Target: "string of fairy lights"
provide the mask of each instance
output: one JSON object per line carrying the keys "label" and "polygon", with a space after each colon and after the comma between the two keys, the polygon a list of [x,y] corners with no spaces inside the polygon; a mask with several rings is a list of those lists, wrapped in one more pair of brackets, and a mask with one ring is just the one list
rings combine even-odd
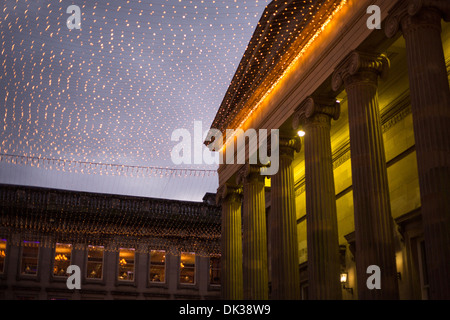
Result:
{"label": "string of fairy lights", "polygon": [[101,163],[77,161],[57,159],[20,156],[16,155],[2,154],[0,152],[0,162],[4,162],[19,165],[26,165],[43,168],[50,170],[59,170],[68,172],[79,173],[105,174],[118,175],[134,177],[184,177],[191,176],[195,177],[216,176],[218,171],[214,170],[201,170],[189,168],[185,169],[172,169],[174,168],[136,166],[122,165]]}
{"label": "string of fairy lights", "polygon": [[[0,187],[0,204],[2,208],[0,219],[0,235],[15,245],[22,245],[24,237],[29,243],[36,243],[40,246],[51,247],[58,243],[70,243],[83,246],[85,244],[105,246],[107,250],[114,251],[121,247],[135,248],[138,252],[148,250],[164,250],[173,254],[178,254],[182,251],[210,254],[220,254],[220,207],[199,203],[174,202],[166,200],[104,195],[80,194],[75,192],[59,191],[48,191],[40,189],[25,189],[21,187]],[[11,237],[13,233],[20,233],[23,238]],[[28,198],[33,199],[32,203],[24,200]]]}
{"label": "string of fairy lights", "polygon": [[[259,25],[254,38],[256,49],[248,51],[248,55],[243,58],[234,79],[233,83],[225,97],[212,126],[220,128],[227,126],[235,128],[241,128],[259,108],[270,94],[274,91],[282,80],[295,68],[297,64],[310,50],[315,41],[324,31],[347,4],[347,0],[294,0],[289,2],[271,2],[272,10],[266,11],[262,20],[267,21],[267,25]],[[265,79],[272,76],[272,80],[262,91],[259,87]],[[248,102],[251,101],[245,114],[238,116]],[[223,146],[233,141],[235,135],[230,135]],[[290,54],[282,55],[292,47],[294,47]]]}
{"label": "string of fairy lights", "polygon": [[[2,60],[0,70],[0,117],[3,121],[0,133],[0,180],[15,170],[29,167],[46,171],[87,175],[95,177],[115,175],[127,178],[144,178],[153,183],[161,196],[170,190],[167,183],[159,184],[164,178],[199,179],[201,184],[210,177],[217,179],[216,168],[176,167],[170,165],[171,134],[175,129],[191,127],[194,120],[203,122],[206,128],[216,114],[216,108],[224,101],[216,119],[233,120],[250,97],[255,100],[248,112],[238,119],[237,128],[244,124],[297,62],[303,57],[340,9],[346,4],[347,0],[192,0],[78,1],[81,12],[81,30],[68,30],[66,8],[77,1],[5,0],[0,8],[0,36]],[[135,199],[130,201],[99,195],[94,196],[83,205],[80,193],[72,196],[61,195],[52,200],[51,191],[30,192],[24,197],[18,190],[0,192],[0,203],[8,213],[0,216],[1,227],[30,233],[31,240],[46,242],[51,234],[59,241],[105,245],[117,238],[121,239],[118,245],[137,246],[143,241],[151,242],[153,247],[165,248],[171,240],[175,250],[183,249],[219,252],[220,225],[217,220],[221,212],[203,212],[201,206],[172,207],[169,201],[150,201],[149,207]],[[255,90],[272,71],[278,73],[269,87],[255,95]],[[271,10],[265,10],[267,25],[256,25],[259,18],[269,1]],[[300,44],[295,55],[284,55],[293,44]],[[188,191],[196,186],[183,182],[176,185]],[[253,31],[256,42],[246,48]],[[245,51],[243,58],[230,88],[229,84]]]}
{"label": "string of fairy lights", "polygon": [[[58,163],[115,164],[121,173],[123,168],[165,168],[163,176],[189,178],[193,175],[209,176],[214,167],[177,167],[171,163],[170,151],[174,144],[171,140],[172,131],[181,128],[191,129],[194,121],[203,121],[206,130],[213,118],[231,78],[268,0],[218,0],[214,1],[188,0],[83,1],[7,0],[0,5],[0,38],[2,59],[0,69],[0,90],[5,93],[0,96],[0,117],[2,121],[0,152],[5,155],[27,157],[26,164],[32,164],[39,157],[42,166],[49,159],[58,159]],[[74,4],[79,5],[81,13],[81,30],[68,30],[66,8]],[[59,170],[72,167],[54,166]],[[11,164],[11,157],[2,157]]]}

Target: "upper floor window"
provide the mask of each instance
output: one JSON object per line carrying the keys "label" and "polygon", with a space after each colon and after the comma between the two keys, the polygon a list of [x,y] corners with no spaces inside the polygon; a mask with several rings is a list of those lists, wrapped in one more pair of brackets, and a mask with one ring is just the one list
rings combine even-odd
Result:
{"label": "upper floor window", "polygon": [[68,276],[67,273],[67,269],[70,264],[71,266],[71,261],[72,245],[70,244],[61,244],[57,243],[55,248],[55,252],[53,270],[53,275],[56,276],[60,277],[64,277]]}
{"label": "upper floor window", "polygon": [[183,284],[195,284],[196,279],[195,278],[195,253],[181,253],[180,262],[180,283]]}
{"label": "upper floor window", "polygon": [[210,284],[213,285],[220,285],[221,270],[220,267],[220,256],[211,256],[210,259]]}
{"label": "upper floor window", "polygon": [[39,248],[39,242],[23,241],[22,253],[21,262],[21,274],[28,275],[37,275],[38,270]]}
{"label": "upper floor window", "polygon": [[103,267],[104,247],[102,246],[88,246],[87,271],[87,278],[92,279],[102,279],[103,273]]}
{"label": "upper floor window", "polygon": [[164,283],[165,281],[166,255],[165,251],[157,250],[151,250],[150,255],[150,282],[159,282]]}
{"label": "upper floor window", "polygon": [[127,281],[132,281],[134,280],[134,276],[135,254],[135,249],[125,249],[121,248],[119,251],[119,263],[118,280]]}
{"label": "upper floor window", "polygon": [[7,243],[6,239],[0,239],[0,273],[3,273],[4,271],[5,266],[6,252],[6,243]]}

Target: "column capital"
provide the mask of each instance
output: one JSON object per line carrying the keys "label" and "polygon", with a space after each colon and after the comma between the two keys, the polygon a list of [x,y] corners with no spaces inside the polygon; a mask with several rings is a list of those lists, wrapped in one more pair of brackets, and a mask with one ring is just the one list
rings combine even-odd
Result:
{"label": "column capital", "polygon": [[448,22],[450,21],[450,2],[447,0],[403,0],[397,5],[393,9],[386,20],[385,33],[388,38],[394,37],[401,29],[404,33],[409,31],[418,25],[428,25],[441,30],[440,20],[443,19]]}
{"label": "column capital", "polygon": [[[353,82],[353,76],[364,73],[379,75],[383,80],[387,77],[390,66],[390,61],[384,54],[372,53],[368,53],[357,51],[353,51],[339,64],[332,76],[332,89],[335,91],[339,91],[345,85],[347,85]],[[377,77],[372,77],[372,80],[367,77],[358,80],[371,80],[376,81]]]}
{"label": "column capital", "polygon": [[279,141],[279,155],[282,156],[288,156],[292,158],[293,161],[294,156],[294,152],[299,153],[301,150],[302,145],[300,137],[297,135],[293,136],[280,136]]}
{"label": "column capital", "polygon": [[259,165],[250,164],[246,164],[237,172],[236,177],[236,183],[239,185],[250,182],[260,182],[264,183],[265,176],[261,174],[261,169],[265,166]]}
{"label": "column capital", "polygon": [[340,116],[340,105],[335,98],[331,97],[315,96],[311,96],[301,103],[300,105],[296,110],[293,118],[292,125],[293,129],[296,130],[302,125],[309,124],[315,124],[317,125],[325,123],[329,125],[331,119],[338,120]]}
{"label": "column capital", "polygon": [[227,183],[218,188],[216,199],[216,203],[219,204],[223,202],[224,201],[229,200],[237,202],[239,202],[243,192],[241,187],[233,185],[229,183]]}

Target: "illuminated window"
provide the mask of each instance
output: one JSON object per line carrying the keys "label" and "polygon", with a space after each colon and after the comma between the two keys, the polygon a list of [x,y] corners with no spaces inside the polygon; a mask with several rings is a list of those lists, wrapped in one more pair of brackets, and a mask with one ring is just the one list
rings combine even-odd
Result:
{"label": "illuminated window", "polygon": [[211,256],[210,259],[210,284],[213,285],[220,285],[220,257],[218,256]]}
{"label": "illuminated window", "polygon": [[166,259],[166,255],[165,251],[153,250],[151,250],[150,257],[150,282],[159,282],[164,283],[165,281],[165,273]]}
{"label": "illuminated window", "polygon": [[127,281],[132,281],[134,280],[134,276],[135,254],[135,250],[133,249],[120,249],[119,252],[119,265],[118,280]]}
{"label": "illuminated window", "polygon": [[39,242],[24,241],[23,244],[22,251],[21,270],[21,274],[28,275],[37,275],[38,268],[39,246]]}
{"label": "illuminated window", "polygon": [[103,265],[104,247],[100,246],[88,246],[87,272],[87,278],[92,279],[102,279]]}
{"label": "illuminated window", "polygon": [[195,254],[193,253],[183,253],[181,254],[180,263],[180,283],[185,284],[195,284]]}
{"label": "illuminated window", "polygon": [[3,273],[4,271],[5,262],[6,256],[6,240],[4,239],[0,239],[0,273]]}
{"label": "illuminated window", "polygon": [[71,261],[72,245],[68,244],[56,244],[55,251],[53,271],[53,275],[55,276],[62,277],[67,277],[67,268],[71,263]]}

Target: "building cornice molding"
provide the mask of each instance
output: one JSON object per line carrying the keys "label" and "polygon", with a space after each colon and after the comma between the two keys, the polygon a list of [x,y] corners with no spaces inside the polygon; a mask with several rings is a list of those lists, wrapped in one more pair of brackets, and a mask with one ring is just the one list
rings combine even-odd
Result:
{"label": "building cornice molding", "polygon": [[[283,53],[282,56],[276,64],[265,72],[263,79],[256,87],[250,88],[244,100],[236,101],[231,104],[234,109],[239,111],[234,113],[231,118],[229,114],[222,112],[226,117],[235,120],[224,124],[230,128],[235,128],[240,119],[243,119],[252,107],[259,101],[261,101],[265,94],[273,85],[273,84],[278,82],[280,77],[290,64],[302,50],[304,46],[314,34],[314,29],[315,25],[307,24],[300,32],[305,36],[301,37],[297,37],[290,46],[290,49]],[[342,0],[338,1],[330,2],[332,4],[324,4],[320,9],[318,14],[324,17],[322,22],[324,22],[329,14],[325,13],[338,6],[342,2],[347,0]],[[218,125],[218,118],[219,114],[224,107],[223,103],[216,118],[213,123],[212,128],[218,129],[223,131],[225,129],[223,125]],[[281,9],[278,13],[282,13]],[[299,35],[300,35],[299,30],[297,30]],[[234,85],[232,84],[230,88]]]}

